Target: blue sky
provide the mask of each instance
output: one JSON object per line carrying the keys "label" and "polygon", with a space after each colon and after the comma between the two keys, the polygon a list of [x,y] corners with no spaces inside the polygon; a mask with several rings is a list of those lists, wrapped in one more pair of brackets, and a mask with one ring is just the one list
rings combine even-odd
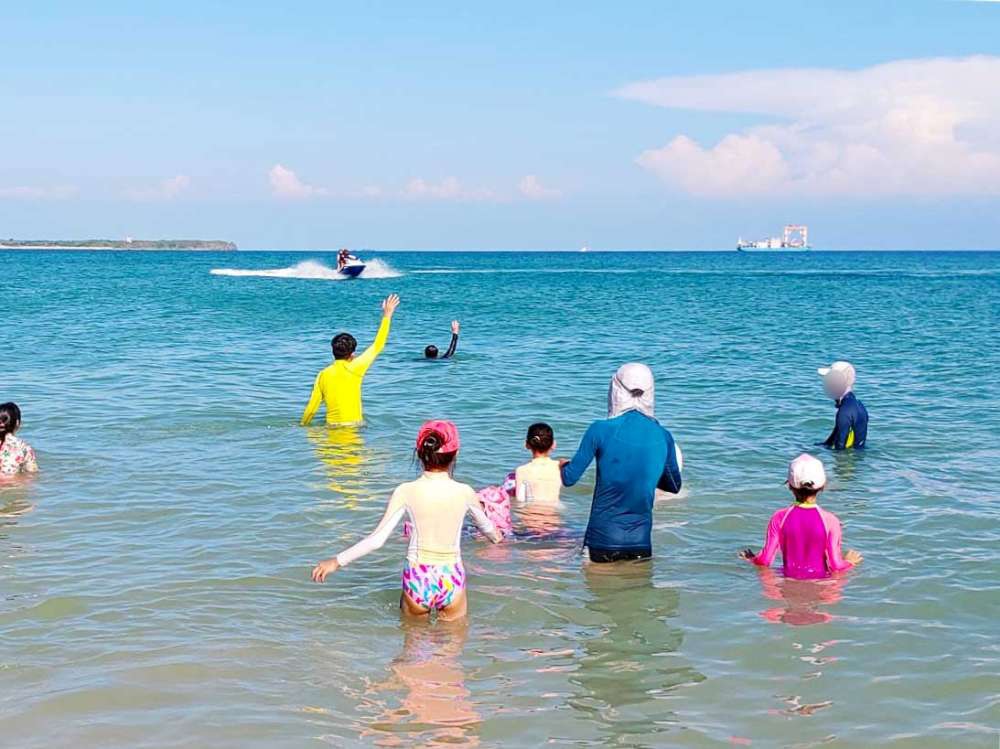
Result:
{"label": "blue sky", "polygon": [[244,247],[515,248],[727,248],[740,236],[764,236],[790,221],[809,223],[815,246],[837,248],[999,248],[1000,240],[1000,2],[675,3],[505,2],[492,9],[470,4],[203,2],[24,3],[5,9],[0,94],[0,236],[62,238],[107,236],[228,238]]}

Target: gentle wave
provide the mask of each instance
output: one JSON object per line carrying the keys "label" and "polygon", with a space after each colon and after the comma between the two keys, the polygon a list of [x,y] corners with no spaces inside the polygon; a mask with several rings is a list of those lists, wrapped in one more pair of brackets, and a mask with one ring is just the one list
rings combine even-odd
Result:
{"label": "gentle wave", "polygon": [[1000,277],[1000,271],[979,270],[916,271],[833,269],[792,269],[708,270],[648,268],[544,268],[525,267],[502,269],[425,269],[408,271],[418,275],[459,275],[474,274],[491,275],[514,274],[650,274],[674,276],[713,276],[736,277],[778,276],[800,277],[829,276],[887,278],[935,278]]}
{"label": "gentle wave", "polygon": [[[282,278],[314,280],[340,281],[349,279],[336,270],[320,262],[312,260],[307,260],[286,268],[270,269],[246,269],[224,268],[211,269],[210,274],[220,276]],[[380,279],[400,277],[402,274],[396,270],[387,262],[377,259],[366,261],[366,267],[358,279]]]}
{"label": "gentle wave", "polygon": [[[21,403],[25,437],[38,451],[41,473],[0,487],[0,735],[4,746],[143,747],[215,745],[275,749],[321,743],[335,747],[670,746],[797,745],[983,747],[991,744],[980,728],[995,724],[1000,651],[989,606],[995,597],[1000,541],[993,467],[1000,461],[996,305],[1000,254],[833,254],[751,257],[729,253],[628,255],[380,254],[405,274],[390,282],[330,287],[336,255],[316,254],[11,253],[0,276],[9,341],[0,394]],[[580,556],[596,471],[568,490],[558,514],[520,513],[515,539],[496,546],[468,538],[462,548],[473,597],[468,627],[400,624],[398,578],[407,543],[397,531],[380,550],[320,586],[308,581],[312,564],[357,541],[376,526],[396,485],[415,476],[411,439],[424,418],[454,418],[464,437],[457,478],[478,487],[495,484],[528,457],[523,449],[526,426],[539,418],[555,424],[559,457],[571,455],[591,421],[603,415],[608,378],[621,361],[646,361],[658,376],[658,416],[685,449],[684,494],[654,504],[654,562],[603,575]],[[736,550],[760,543],[770,514],[790,500],[781,484],[789,459],[806,449],[822,457],[831,483],[823,501],[843,522],[845,544],[866,555],[861,567],[827,582],[794,581],[741,563]],[[386,349],[365,380],[365,429],[300,428],[297,422],[334,331],[353,330],[366,346],[375,332],[378,299],[392,289],[407,299]],[[844,355],[857,363],[859,393],[872,414],[868,450],[850,454],[814,449],[835,418],[814,369]],[[415,362],[428,342],[444,347],[453,317],[464,325],[456,359],[449,362]],[[208,275],[221,262],[260,279]],[[453,265],[457,275],[418,275]]]}

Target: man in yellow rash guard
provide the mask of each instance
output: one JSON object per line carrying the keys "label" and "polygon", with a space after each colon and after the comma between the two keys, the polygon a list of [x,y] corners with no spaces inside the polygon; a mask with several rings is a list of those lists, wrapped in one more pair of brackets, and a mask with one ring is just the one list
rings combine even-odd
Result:
{"label": "man in yellow rash guard", "polygon": [[354,355],[357,345],[356,339],[348,333],[340,333],[331,340],[334,362],[317,375],[310,399],[302,415],[301,422],[303,426],[309,425],[323,401],[326,405],[326,424],[331,425],[357,423],[362,421],[363,416],[361,394],[363,378],[371,365],[384,348],[390,331],[391,319],[400,301],[399,296],[393,293],[382,302],[383,317],[374,343],[359,356]]}

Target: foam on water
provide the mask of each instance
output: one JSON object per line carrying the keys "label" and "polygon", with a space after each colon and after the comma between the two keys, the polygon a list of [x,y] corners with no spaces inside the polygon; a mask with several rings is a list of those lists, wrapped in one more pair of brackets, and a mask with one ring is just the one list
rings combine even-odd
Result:
{"label": "foam on water", "polygon": [[[219,268],[211,269],[210,274],[221,276],[279,278],[334,281],[352,280],[317,260],[307,260],[288,267],[273,269],[251,269]],[[388,263],[379,259],[367,260],[365,269],[358,279],[380,279],[395,278],[402,275]]]}

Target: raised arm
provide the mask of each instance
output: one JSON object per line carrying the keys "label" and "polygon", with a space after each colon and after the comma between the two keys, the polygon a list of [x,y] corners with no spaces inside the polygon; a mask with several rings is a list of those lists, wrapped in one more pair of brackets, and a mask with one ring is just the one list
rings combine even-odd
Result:
{"label": "raised arm", "polygon": [[383,316],[375,339],[372,345],[365,350],[361,355],[356,357],[349,362],[348,368],[359,376],[363,376],[374,361],[384,348],[388,338],[391,326],[391,319],[400,302],[399,295],[392,294],[382,302]]}
{"label": "raised arm", "polygon": [[320,384],[322,372],[316,377],[310,398],[303,412],[300,422],[301,426],[308,426],[314,417],[322,401],[322,392]]}
{"label": "raised arm", "polygon": [[479,500],[474,491],[470,488],[469,495],[467,502],[467,511],[472,517],[475,523],[482,532],[495,544],[499,543],[503,540],[503,535],[496,527],[486,514]]}
{"label": "raised arm", "polygon": [[458,320],[454,320],[451,325],[452,335],[449,346],[445,354],[441,358],[446,359],[452,357],[455,353],[457,346],[459,335],[460,325]]}
{"label": "raised arm", "polygon": [[578,482],[595,457],[598,449],[598,421],[590,425],[584,435],[576,453],[570,461],[563,463],[560,468],[561,479],[564,486],[571,487]]}
{"label": "raised arm", "polygon": [[359,542],[332,558],[317,564],[312,573],[312,579],[317,582],[323,582],[329,573],[334,572],[367,554],[382,547],[393,531],[405,515],[405,503],[403,499],[401,489],[397,488],[389,502],[381,520],[371,534]]}

